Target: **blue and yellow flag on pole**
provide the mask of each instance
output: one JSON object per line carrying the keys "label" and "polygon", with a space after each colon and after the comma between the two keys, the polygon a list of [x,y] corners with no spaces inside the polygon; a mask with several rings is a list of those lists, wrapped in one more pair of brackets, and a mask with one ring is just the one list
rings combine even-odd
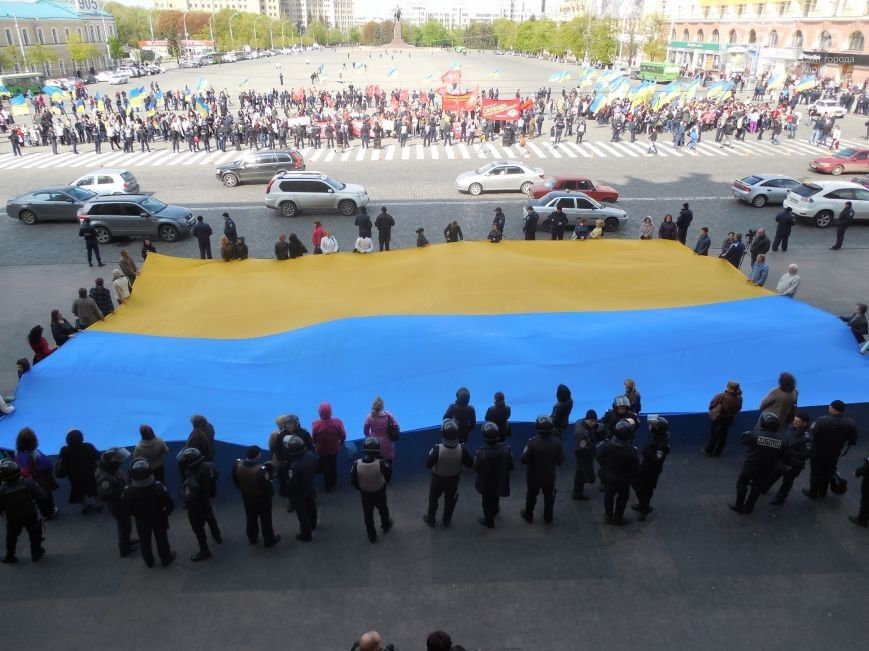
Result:
{"label": "blue and yellow flag on pole", "polygon": [[16,116],[29,114],[30,110],[26,102],[26,98],[20,93],[10,99],[10,103],[12,114]]}
{"label": "blue and yellow flag on pole", "polygon": [[238,88],[241,89],[246,89],[249,85],[249,78],[245,78],[245,79],[240,82],[239,81]]}
{"label": "blue and yellow flag on pole", "polygon": [[653,81],[647,81],[642,83],[637,87],[632,96],[631,108],[634,108],[644,102],[651,100],[654,96],[656,83]]}
{"label": "blue and yellow flag on pole", "polygon": [[813,75],[808,75],[810,76],[805,76],[796,83],[795,87],[795,91],[799,92],[813,88],[817,85],[818,82],[816,77]]}
{"label": "blue and yellow flag on pole", "polygon": [[203,117],[207,117],[209,113],[208,107],[205,104],[201,99],[197,98],[195,102],[195,108],[194,106],[196,112]]}

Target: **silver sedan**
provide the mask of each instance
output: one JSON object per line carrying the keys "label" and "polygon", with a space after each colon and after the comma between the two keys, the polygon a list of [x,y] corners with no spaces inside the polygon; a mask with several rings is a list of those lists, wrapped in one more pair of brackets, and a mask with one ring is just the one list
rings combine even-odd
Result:
{"label": "silver sedan", "polygon": [[545,177],[542,169],[529,166],[523,162],[517,161],[493,161],[476,170],[463,173],[456,178],[456,189],[476,196],[483,192],[498,191],[521,192],[527,194],[532,185],[541,181]]}
{"label": "silver sedan", "polygon": [[763,207],[768,204],[782,204],[791,190],[802,185],[801,182],[787,176],[776,174],[756,174],[734,181],[732,185],[733,196],[756,207]]}

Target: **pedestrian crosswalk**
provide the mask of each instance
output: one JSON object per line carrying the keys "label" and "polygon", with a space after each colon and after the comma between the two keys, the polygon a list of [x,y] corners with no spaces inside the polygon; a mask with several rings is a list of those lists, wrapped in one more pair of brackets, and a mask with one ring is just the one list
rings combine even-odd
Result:
{"label": "pedestrian crosswalk", "polygon": [[[523,153],[517,143],[507,147],[501,141],[469,144],[461,142],[446,146],[440,143],[428,146],[412,141],[403,147],[391,142],[378,149],[355,146],[343,152],[335,149],[305,147],[300,150],[309,168],[321,163],[355,163],[404,161],[497,160],[501,159],[562,160],[597,158],[621,159],[626,162],[631,159],[655,158],[655,154],[648,154],[648,141],[639,139],[634,142],[623,140],[618,142],[586,141],[579,143],[564,141],[555,146],[543,141],[528,141]],[[218,165],[239,158],[246,150],[181,151],[176,153],[162,143],[152,146],[152,151],[126,153],[104,149],[98,154],[82,145],[77,154],[65,150],[54,155],[48,147],[25,148],[23,156],[14,157],[9,153],[0,154],[0,170],[74,169],[108,167],[178,167]],[[774,145],[768,140],[759,141],[749,136],[745,141],[730,140],[728,147],[722,147],[710,137],[700,141],[694,151],[687,147],[675,148],[671,142],[659,138],[657,158],[705,157],[714,159],[738,157],[819,156],[827,152],[827,148],[811,144],[807,140],[782,138],[780,145]],[[867,148],[867,142],[854,139],[842,139],[841,147]]]}

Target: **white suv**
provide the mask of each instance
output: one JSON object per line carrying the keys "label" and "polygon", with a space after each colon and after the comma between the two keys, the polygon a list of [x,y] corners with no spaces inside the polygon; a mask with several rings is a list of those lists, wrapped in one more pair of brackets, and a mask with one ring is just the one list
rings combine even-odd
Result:
{"label": "white suv", "polygon": [[267,207],[280,210],[285,217],[292,217],[303,210],[321,210],[336,211],[342,215],[349,216],[354,214],[358,207],[366,206],[370,199],[364,186],[341,183],[320,172],[294,171],[277,173],[267,185],[265,203]]}
{"label": "white suv", "polygon": [[80,187],[100,195],[138,194],[141,188],[135,176],[127,170],[121,169],[101,169],[86,174],[73,181],[69,185]]}
{"label": "white suv", "polygon": [[809,114],[822,116],[825,114],[838,118],[843,118],[846,114],[845,110],[836,99],[820,99],[810,105]]}
{"label": "white suv", "polygon": [[869,190],[857,183],[840,181],[830,182],[814,182],[804,183],[791,190],[784,202],[784,207],[790,207],[797,218],[811,221],[816,227],[824,228],[834,224],[834,219],[842,210],[846,201],[851,201],[855,219],[869,219]]}

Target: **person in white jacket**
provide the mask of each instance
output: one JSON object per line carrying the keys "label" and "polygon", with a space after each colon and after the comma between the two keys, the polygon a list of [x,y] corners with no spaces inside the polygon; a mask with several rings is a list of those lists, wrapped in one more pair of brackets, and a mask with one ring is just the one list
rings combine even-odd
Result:
{"label": "person in white jacket", "polygon": [[798,274],[798,265],[792,263],[788,268],[788,272],[782,275],[777,284],[776,290],[779,295],[791,298],[794,298],[800,283],[800,277]]}
{"label": "person in white jacket", "polygon": [[337,241],[333,235],[332,232],[327,230],[325,235],[320,242],[320,247],[323,254],[333,254],[339,252],[339,247]]}
{"label": "person in white jacket", "polygon": [[365,254],[374,252],[374,246],[373,242],[371,238],[366,236],[361,236],[357,238],[355,243],[354,250],[355,253],[361,253]]}

